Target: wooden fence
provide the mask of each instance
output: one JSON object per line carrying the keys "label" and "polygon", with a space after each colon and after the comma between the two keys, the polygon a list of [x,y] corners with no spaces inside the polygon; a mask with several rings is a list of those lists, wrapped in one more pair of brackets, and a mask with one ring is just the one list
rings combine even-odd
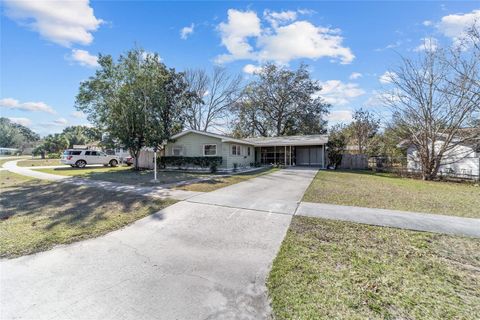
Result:
{"label": "wooden fence", "polygon": [[363,170],[368,169],[368,158],[366,155],[362,154],[343,154],[341,163],[339,167],[339,169],[359,170]]}

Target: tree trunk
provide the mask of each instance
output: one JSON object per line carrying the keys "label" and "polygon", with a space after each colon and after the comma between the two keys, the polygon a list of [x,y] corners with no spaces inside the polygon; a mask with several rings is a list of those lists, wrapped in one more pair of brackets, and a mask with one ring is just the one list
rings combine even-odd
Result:
{"label": "tree trunk", "polygon": [[129,149],[130,154],[134,157],[134,170],[139,170],[138,161],[138,156],[140,152],[140,150]]}

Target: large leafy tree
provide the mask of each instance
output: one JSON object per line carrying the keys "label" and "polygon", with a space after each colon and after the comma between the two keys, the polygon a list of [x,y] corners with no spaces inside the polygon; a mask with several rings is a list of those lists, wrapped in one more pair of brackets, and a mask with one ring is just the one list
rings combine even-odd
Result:
{"label": "large leafy tree", "polygon": [[311,78],[306,65],[301,65],[295,72],[286,68],[272,64],[267,64],[256,75],[256,79],[246,86],[241,99],[236,105],[237,117],[235,132],[237,136],[247,135],[262,136],[276,136],[300,134],[317,134],[326,132],[326,122],[324,117],[328,112],[330,105],[326,104],[319,95],[321,88],[320,84]]}
{"label": "large leafy tree", "polygon": [[38,134],[34,132],[30,129],[22,125],[11,122],[8,118],[0,117],[0,146],[10,148],[17,148],[21,149],[34,142],[38,141],[40,138]]}
{"label": "large leafy tree", "polygon": [[[160,60],[158,54],[150,54],[141,49],[133,49],[121,55],[116,63],[110,55],[99,56],[98,62],[100,66],[94,75],[86,81],[82,82],[76,100],[76,107],[87,114],[89,120],[113,139],[122,144],[137,160],[140,150],[145,146],[157,148],[176,131],[181,130],[183,123],[181,108],[190,102],[191,95],[186,86],[183,75],[167,68]],[[138,162],[134,165],[138,169]]]}

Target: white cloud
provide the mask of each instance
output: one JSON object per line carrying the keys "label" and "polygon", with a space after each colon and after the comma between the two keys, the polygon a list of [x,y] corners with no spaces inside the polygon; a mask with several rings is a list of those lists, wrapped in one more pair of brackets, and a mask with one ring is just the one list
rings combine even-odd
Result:
{"label": "white cloud", "polygon": [[399,94],[398,90],[385,91],[381,91],[373,90],[370,96],[364,104],[365,106],[370,107],[386,106],[388,102],[389,103],[400,100],[399,99]]}
{"label": "white cloud", "polygon": [[97,59],[99,59],[95,56],[90,54],[88,51],[79,49],[73,49],[71,54],[70,59],[80,64],[80,65],[94,68],[99,66]]}
{"label": "white cloud", "polygon": [[[282,64],[286,64],[295,59],[308,58],[313,60],[325,57],[338,59],[342,63],[350,63],[354,59],[354,55],[349,48],[342,46],[343,39],[340,35],[340,30],[322,27],[318,27],[307,21],[293,21],[298,16],[290,12],[272,12],[266,11],[265,18],[272,24],[272,28],[261,29],[261,21],[254,11],[241,11],[230,9],[228,13],[228,22],[220,23],[219,28],[223,44],[229,53],[217,57],[216,62],[221,63],[243,59],[254,60],[259,62],[272,61]],[[254,48],[249,41],[256,43]]]}
{"label": "white cloud", "polygon": [[256,66],[252,64],[248,64],[243,67],[243,72],[248,74],[252,74],[260,72],[262,69],[262,67],[260,66]]}
{"label": "white cloud", "polygon": [[5,3],[7,8],[6,13],[10,18],[27,27],[37,32],[44,38],[60,45],[68,47],[74,44],[89,45],[93,40],[92,32],[96,31],[103,22],[103,20],[96,18],[88,0],[65,1],[57,0],[44,0],[26,1],[6,0]]}
{"label": "white cloud", "polygon": [[438,47],[438,41],[436,38],[430,37],[428,38],[422,38],[421,40],[421,44],[415,48],[414,47],[414,51],[418,52],[423,51],[427,51],[431,52],[435,51]]}
{"label": "white cloud", "polygon": [[339,30],[321,27],[317,27],[309,22],[305,21],[297,21],[284,26],[278,27],[273,35],[266,35],[259,38],[258,42],[261,48],[259,55],[259,59],[263,61],[272,60],[283,64],[287,63],[291,60],[302,58],[309,58],[314,60],[324,57],[338,58],[343,65],[353,61],[354,56],[350,49],[342,46],[343,39],[339,34]]}
{"label": "white cloud", "polygon": [[461,14],[453,14],[442,17],[440,22],[438,23],[437,27],[445,36],[450,38],[455,41],[459,40],[461,38],[465,35],[465,29],[471,27],[475,22],[480,23],[480,8],[469,13]]}
{"label": "white cloud", "polygon": [[282,24],[291,21],[295,21],[297,18],[297,12],[295,11],[290,11],[274,12],[269,10],[265,10],[263,14],[266,21],[267,20],[274,27],[276,28],[279,24]]}
{"label": "white cloud", "polygon": [[365,91],[359,87],[357,83],[344,83],[339,80],[329,80],[321,83],[322,89],[318,94],[328,103],[335,105],[344,105],[348,103],[355,98],[365,94]]}
{"label": "white cloud", "polygon": [[81,111],[75,111],[71,113],[71,116],[78,119],[82,119],[86,118],[86,115]]}
{"label": "white cloud", "polygon": [[194,33],[194,29],[195,25],[193,23],[189,26],[183,27],[180,32],[180,38],[186,40],[189,36],[190,35]]}
{"label": "white cloud", "polygon": [[433,22],[429,20],[424,20],[422,24],[425,26],[429,26],[433,25]]}
{"label": "white cloud", "polygon": [[349,77],[350,80],[354,80],[362,77],[363,76],[362,74],[357,72],[353,72]]}
{"label": "white cloud", "polygon": [[13,109],[27,111],[39,111],[53,114],[57,113],[53,110],[54,109],[43,102],[24,102],[22,103],[15,99],[11,98],[3,98],[5,99],[0,99],[0,108]]}
{"label": "white cloud", "polygon": [[68,124],[68,120],[64,118],[59,118],[55,120],[54,119],[53,124],[60,126],[63,126],[67,124]]}
{"label": "white cloud", "polygon": [[28,127],[29,126],[33,123],[32,122],[30,119],[22,117],[9,117],[8,119],[12,122],[18,124]]}
{"label": "white cloud", "polygon": [[403,41],[398,40],[393,43],[391,43],[386,46],[382,48],[378,48],[374,50],[378,52],[379,52],[390,49],[394,49],[400,47],[403,43]]}
{"label": "white cloud", "polygon": [[221,22],[218,27],[221,34],[222,44],[226,47],[230,54],[225,54],[217,57],[217,62],[221,63],[241,59],[252,59],[254,56],[252,47],[248,42],[248,38],[260,36],[261,31],[260,20],[255,12],[251,11],[246,11],[244,12],[233,9],[228,9],[228,23]]}
{"label": "white cloud", "polygon": [[331,111],[327,116],[327,120],[329,121],[336,122],[351,122],[352,120],[352,111],[350,110],[333,110],[335,111]]}
{"label": "white cloud", "polygon": [[380,83],[385,84],[391,83],[392,81],[396,76],[395,72],[387,71],[379,77],[379,79]]}

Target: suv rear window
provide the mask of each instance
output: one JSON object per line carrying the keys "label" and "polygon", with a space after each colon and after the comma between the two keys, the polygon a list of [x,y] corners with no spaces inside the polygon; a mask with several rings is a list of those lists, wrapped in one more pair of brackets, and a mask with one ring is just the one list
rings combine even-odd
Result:
{"label": "suv rear window", "polygon": [[64,151],[64,153],[62,154],[67,155],[80,155],[81,153],[81,151]]}

